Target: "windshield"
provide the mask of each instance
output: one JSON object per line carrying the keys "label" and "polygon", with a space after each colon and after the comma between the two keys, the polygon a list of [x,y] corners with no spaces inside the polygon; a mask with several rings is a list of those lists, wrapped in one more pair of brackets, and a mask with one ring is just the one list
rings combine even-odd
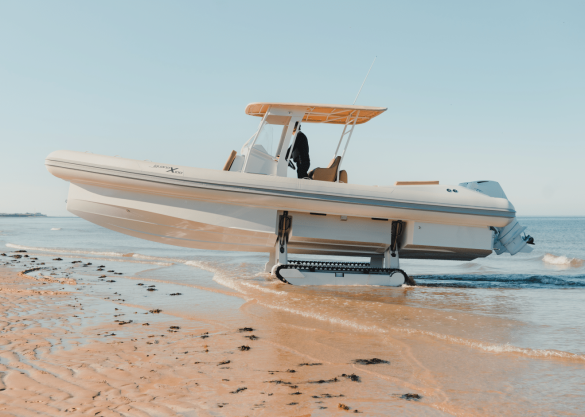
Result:
{"label": "windshield", "polygon": [[258,136],[254,146],[255,149],[263,152],[273,157],[276,157],[275,153],[283,130],[286,126],[279,125],[265,124]]}

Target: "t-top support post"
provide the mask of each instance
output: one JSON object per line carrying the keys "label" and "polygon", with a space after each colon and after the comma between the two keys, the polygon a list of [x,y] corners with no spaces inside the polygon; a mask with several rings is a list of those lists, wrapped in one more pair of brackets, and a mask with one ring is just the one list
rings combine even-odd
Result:
{"label": "t-top support post", "polygon": [[[344,157],[350,141],[357,121],[359,116],[360,111],[358,110],[356,114],[352,124],[351,129],[348,133],[349,133],[349,135],[346,142],[343,153],[342,153],[340,161],[337,167],[337,181],[335,182],[339,182],[339,176],[340,168],[342,164]],[[346,126],[347,128],[347,124],[346,122]],[[339,144],[338,147],[339,149]],[[336,153],[337,155],[337,150]]]}

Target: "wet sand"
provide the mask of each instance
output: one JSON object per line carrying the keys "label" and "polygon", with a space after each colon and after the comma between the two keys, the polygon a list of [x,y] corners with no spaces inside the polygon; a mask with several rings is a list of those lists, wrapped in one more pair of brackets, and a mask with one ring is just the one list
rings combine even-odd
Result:
{"label": "wet sand", "polygon": [[[476,315],[463,311],[441,311],[408,305],[414,291],[424,291],[417,288],[390,289],[383,298],[376,288],[305,288],[280,285],[260,286],[242,279],[208,287],[167,284],[157,272],[158,280],[149,279],[149,272],[121,277],[107,267],[73,277],[74,268],[90,271],[80,261],[52,262],[63,266],[34,271],[43,254],[30,255],[29,259],[9,257],[11,264],[0,268],[0,415],[36,415],[161,416],[242,416],[246,415],[313,416],[353,413],[408,416],[581,415],[584,394],[576,389],[584,383],[584,365],[582,357],[511,348],[505,342],[520,324],[511,321]],[[221,270],[200,264],[222,282]],[[376,314],[364,315],[365,305],[375,304]],[[306,313],[318,304],[320,315]],[[245,275],[245,265],[233,274]],[[155,299],[143,294],[158,294]]]}
{"label": "wet sand", "polygon": [[[302,332],[294,326],[283,324],[276,335],[262,328],[251,318],[244,320],[249,326],[231,327],[156,313],[61,289],[57,290],[4,268],[0,277],[0,335],[1,355],[0,412],[4,415],[31,415],[37,413],[52,415],[146,416],[277,415],[326,415],[331,411],[385,415],[383,410],[374,411],[380,401],[373,392],[385,391],[384,410],[387,406],[405,415],[442,415],[425,397],[427,393],[412,384],[375,372],[381,368],[392,368],[392,364],[353,365],[350,361],[324,361],[329,355],[327,351],[334,350],[337,357],[342,349],[333,333],[327,340],[319,341],[322,358],[315,358],[280,343],[281,339],[298,338]],[[402,399],[406,393],[420,394],[423,398]],[[300,343],[312,345],[317,341],[307,338]]]}

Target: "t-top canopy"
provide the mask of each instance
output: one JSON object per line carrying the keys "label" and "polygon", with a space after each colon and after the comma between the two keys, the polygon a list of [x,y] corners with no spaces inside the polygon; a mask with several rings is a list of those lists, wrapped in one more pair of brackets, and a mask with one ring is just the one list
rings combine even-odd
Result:
{"label": "t-top canopy", "polygon": [[296,110],[303,110],[306,112],[301,122],[318,123],[341,124],[348,124],[348,116],[352,123],[357,114],[356,124],[361,124],[366,122],[377,116],[387,110],[387,108],[362,106],[301,103],[252,103],[247,105],[245,110],[246,114],[254,116],[263,117],[270,107],[274,108]]}

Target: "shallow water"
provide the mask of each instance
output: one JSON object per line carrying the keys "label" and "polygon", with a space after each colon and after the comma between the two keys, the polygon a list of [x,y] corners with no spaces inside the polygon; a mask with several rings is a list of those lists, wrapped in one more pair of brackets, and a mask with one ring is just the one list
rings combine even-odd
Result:
{"label": "shallow water", "polygon": [[[27,250],[27,254],[45,262],[44,267],[59,267],[53,273],[63,277],[65,269],[80,284],[89,284],[80,291],[128,304],[160,308],[181,317],[221,322],[237,322],[243,314],[262,321],[278,335],[283,324],[302,330],[305,340],[292,342],[286,337],[278,342],[315,355],[344,356],[366,342],[368,349],[379,349],[380,356],[398,355],[405,364],[405,371],[426,386],[433,386],[450,400],[444,411],[450,412],[471,407],[470,402],[485,402],[489,413],[513,414],[513,410],[527,412],[528,408],[517,401],[506,407],[502,397],[516,397],[555,413],[579,413],[585,400],[585,394],[577,392],[585,380],[585,218],[519,218],[537,242],[531,254],[491,256],[470,262],[403,260],[400,266],[414,277],[419,286],[398,288],[367,286],[335,287],[294,287],[279,283],[261,272],[267,259],[265,254],[210,252],[162,245],[121,235],[77,218],[50,218],[0,219],[0,244],[4,251]],[[461,383],[461,376],[482,371],[487,377]],[[77,260],[93,264],[85,267],[70,263]],[[108,266],[103,272],[95,269],[101,264]],[[148,285],[155,285],[156,291],[146,292]],[[330,337],[335,339],[334,345],[324,342]],[[106,270],[113,270],[123,275],[113,275]],[[57,255],[64,261],[51,261]],[[107,279],[99,280],[101,274],[107,275]],[[560,402],[557,396],[567,394]]]}

